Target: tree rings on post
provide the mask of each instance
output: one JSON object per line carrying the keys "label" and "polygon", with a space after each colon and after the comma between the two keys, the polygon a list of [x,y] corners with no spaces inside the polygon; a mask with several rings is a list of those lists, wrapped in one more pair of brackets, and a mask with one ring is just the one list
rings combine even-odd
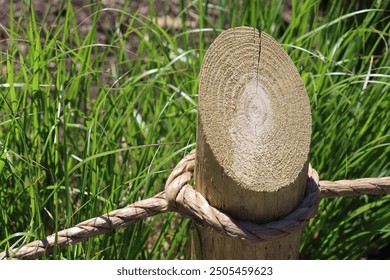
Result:
{"label": "tree rings on post", "polygon": [[[311,132],[311,116],[309,100],[302,80],[295,66],[280,44],[269,35],[254,28],[240,27],[227,30],[218,36],[205,55],[200,75],[199,90],[199,111],[197,145],[197,158],[198,178],[195,183],[211,204],[237,217],[259,222],[266,221],[291,212],[303,197],[307,178]],[[258,215],[253,216],[253,208],[258,208]],[[262,203],[262,207],[256,207],[257,203]]]}

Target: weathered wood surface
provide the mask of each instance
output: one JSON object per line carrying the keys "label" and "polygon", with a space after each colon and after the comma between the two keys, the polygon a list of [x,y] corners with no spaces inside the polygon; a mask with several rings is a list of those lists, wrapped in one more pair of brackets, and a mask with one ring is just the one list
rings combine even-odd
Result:
{"label": "weathered wood surface", "polygon": [[[212,205],[238,219],[261,223],[270,221],[283,217],[295,208],[304,195],[309,161],[309,152],[311,137],[311,117],[309,101],[301,77],[290,58],[279,44],[268,34],[249,27],[241,27],[227,30],[218,36],[205,55],[200,75],[199,90],[199,110],[197,136],[197,151],[195,173],[195,188],[202,193]],[[207,229],[198,228],[195,234],[198,246],[194,246],[192,253],[194,257],[208,259],[297,259],[301,231],[276,241],[256,244],[223,236]]]}

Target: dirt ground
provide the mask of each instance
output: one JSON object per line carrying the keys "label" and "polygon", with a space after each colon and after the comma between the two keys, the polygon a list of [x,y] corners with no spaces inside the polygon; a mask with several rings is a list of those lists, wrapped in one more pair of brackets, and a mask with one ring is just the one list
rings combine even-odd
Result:
{"label": "dirt ground", "polygon": [[[157,24],[164,28],[168,33],[173,33],[182,27],[181,19],[179,15],[180,11],[180,0],[160,1],[156,1],[153,7],[150,6],[148,0],[109,0],[93,1],[97,4],[91,4],[91,0],[72,0],[73,14],[77,23],[78,32],[81,37],[86,36],[92,27],[92,14],[97,11],[100,11],[99,20],[95,27],[96,29],[96,35],[95,42],[101,44],[110,44],[110,39],[113,33],[117,32],[118,28],[124,33],[127,29],[134,15],[150,17],[151,9],[156,16]],[[9,47],[11,42],[9,32],[10,22],[13,21],[15,27],[22,26],[17,29],[25,33],[25,26],[29,24],[28,18],[30,14],[28,7],[27,1],[19,0],[14,0],[13,9],[14,18],[10,19],[11,9],[10,0],[0,0],[0,52],[4,54]],[[45,44],[45,33],[54,34],[56,27],[62,24],[66,16],[67,8],[66,0],[50,0],[46,1],[36,0],[31,0],[35,14],[38,19],[39,28],[43,28],[41,43]],[[136,56],[140,38],[134,33],[127,35],[126,46],[127,53],[130,59],[137,57]],[[26,34],[18,34],[12,36],[20,53],[25,55],[28,51],[29,45]],[[195,28],[198,26],[197,20],[188,14],[186,24],[188,27]],[[105,60],[108,68],[111,64],[116,63],[116,57],[109,54]],[[7,69],[4,61],[0,70],[0,74],[5,74]],[[194,8],[190,8],[190,12],[195,12]],[[19,65],[15,64],[15,69],[18,69]],[[108,80],[104,82],[109,83],[113,81]],[[126,13],[118,12],[122,11]]]}
{"label": "dirt ground", "polygon": [[[86,35],[91,28],[92,20],[90,16],[94,11],[105,9],[97,25],[97,40],[101,43],[107,43],[109,32],[115,32],[120,13],[113,11],[109,9],[117,9],[132,14],[148,15],[151,8],[153,8],[157,16],[158,24],[170,29],[174,29],[181,25],[180,18],[176,18],[180,11],[179,0],[169,0],[165,6],[164,1],[156,1],[154,7],[149,7],[148,0],[102,0],[102,7],[97,4],[91,4],[91,0],[72,0],[72,5],[77,23],[79,24],[79,30],[82,35]],[[43,24],[44,30],[49,30],[62,22],[61,18],[65,17],[67,5],[67,1],[61,0],[44,1],[38,0],[31,0],[36,15]],[[11,9],[9,0],[0,0],[0,45],[2,49],[6,49],[9,44],[7,29],[10,25],[10,13]],[[22,26],[27,23],[27,17],[29,16],[28,5],[21,0],[15,0],[13,5],[14,15],[14,24],[20,22]],[[187,24],[191,24],[195,28],[196,22],[190,20]],[[58,17],[60,17],[60,21],[58,23]],[[124,19],[123,23],[128,22]],[[129,16],[127,20],[131,20]]]}

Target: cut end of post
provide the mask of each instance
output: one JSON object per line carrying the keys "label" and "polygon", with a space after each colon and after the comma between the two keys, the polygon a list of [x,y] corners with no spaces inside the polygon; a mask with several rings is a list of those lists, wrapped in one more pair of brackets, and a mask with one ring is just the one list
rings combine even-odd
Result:
{"label": "cut end of post", "polygon": [[311,135],[311,117],[309,101],[301,78],[294,64],[280,45],[270,35],[249,27],[240,27],[227,30],[218,36],[205,55],[200,75],[199,94],[199,114],[197,138],[197,164],[195,184],[197,189],[203,193],[212,205],[238,218],[259,222],[269,221],[287,214],[295,208],[304,195],[308,166]]}

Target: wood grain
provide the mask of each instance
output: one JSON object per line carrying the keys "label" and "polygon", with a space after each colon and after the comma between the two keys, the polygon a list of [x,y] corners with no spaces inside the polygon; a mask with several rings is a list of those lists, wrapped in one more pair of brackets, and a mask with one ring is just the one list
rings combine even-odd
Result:
{"label": "wood grain", "polygon": [[[268,222],[287,215],[297,206],[304,194],[307,177],[311,136],[311,117],[309,101],[301,78],[294,64],[279,43],[266,33],[246,26],[227,30],[219,35],[206,53],[201,69],[199,85],[199,110],[197,136],[197,150],[195,174],[195,188],[215,207],[238,219],[261,223]],[[230,249],[224,248],[225,254],[206,253],[220,249],[210,249],[210,245],[218,243],[223,247],[229,239],[215,234],[201,232],[201,242],[205,245],[203,258],[245,258],[245,255],[237,255],[237,249],[232,249],[233,256],[228,254]],[[300,233],[295,236],[290,236],[291,240],[286,242],[282,240],[274,243],[277,247],[290,248],[290,241],[298,244]],[[291,249],[292,254],[286,254],[285,258],[294,258],[297,254],[297,248]],[[270,257],[268,252],[257,254],[247,254],[261,258]],[[285,255],[275,252],[271,254],[278,259]],[[232,248],[245,247],[240,240],[240,245],[228,245]],[[268,244],[260,250],[273,251]]]}

